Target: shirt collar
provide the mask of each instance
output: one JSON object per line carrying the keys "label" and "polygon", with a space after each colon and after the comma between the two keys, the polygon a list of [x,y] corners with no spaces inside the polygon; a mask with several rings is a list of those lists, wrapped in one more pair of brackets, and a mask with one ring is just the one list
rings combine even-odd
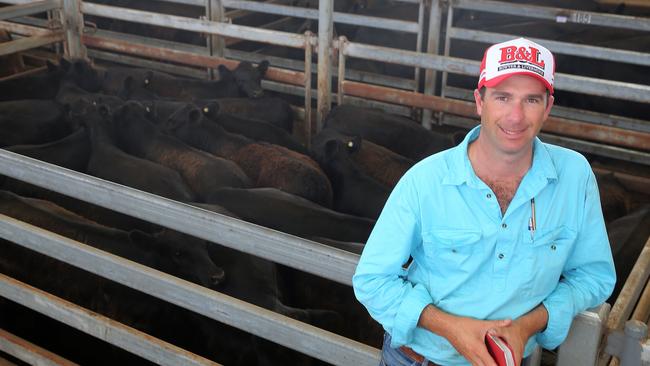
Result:
{"label": "shirt collar", "polygon": [[[447,155],[446,160],[448,169],[447,174],[443,180],[443,184],[454,185],[459,185],[466,183],[476,182],[480,179],[476,175],[471,165],[468,154],[468,144],[478,138],[480,131],[480,124],[469,131],[461,143],[456,147],[451,149],[450,154]],[[538,178],[545,178],[548,180],[557,180],[557,173],[555,166],[545,145],[538,137],[535,137],[533,144],[533,159],[531,169],[527,174],[531,174]]]}

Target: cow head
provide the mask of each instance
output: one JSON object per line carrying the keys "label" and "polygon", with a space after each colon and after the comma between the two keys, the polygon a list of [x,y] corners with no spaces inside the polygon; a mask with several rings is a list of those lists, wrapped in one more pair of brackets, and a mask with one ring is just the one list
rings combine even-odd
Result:
{"label": "cow head", "polygon": [[207,103],[206,103],[201,107],[201,111],[208,119],[212,119],[215,120],[218,118],[220,107],[217,101],[211,101]]}
{"label": "cow head", "polygon": [[268,69],[269,63],[268,61],[264,60],[256,68],[249,62],[241,62],[236,69],[232,72],[240,92],[243,95],[250,98],[259,98],[263,96],[264,92],[261,86],[261,80]]}
{"label": "cow head", "polygon": [[185,104],[180,108],[170,115],[167,120],[163,123],[162,128],[166,131],[172,131],[184,126],[188,126],[190,127],[197,126],[201,123],[203,115],[199,108],[192,104]]}
{"label": "cow head", "polygon": [[74,59],[70,61],[61,58],[60,67],[63,72],[63,79],[72,82],[86,91],[91,92],[97,92],[101,89],[102,83],[102,79],[100,76],[100,72],[89,62],[83,59]]}

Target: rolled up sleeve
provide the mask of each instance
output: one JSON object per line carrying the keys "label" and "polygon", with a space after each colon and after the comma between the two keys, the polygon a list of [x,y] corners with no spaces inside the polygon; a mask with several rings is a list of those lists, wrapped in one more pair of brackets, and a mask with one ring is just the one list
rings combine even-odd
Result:
{"label": "rolled up sleeve", "polygon": [[562,278],[555,289],[543,302],[549,315],[546,329],[536,336],[537,342],[544,348],[553,349],[559,346],[565,339],[575,316],[580,312],[603,303],[612,293],[616,280],[614,265],[603,217],[596,182],[593,173],[589,172],[589,176],[586,186],[582,221],[573,251],[563,270]]}
{"label": "rolled up sleeve", "polygon": [[421,313],[426,305],[432,302],[431,295],[423,285],[410,283],[406,278],[406,270],[402,267],[408,260],[413,248],[422,243],[419,216],[419,206],[417,194],[407,174],[397,185],[391,194],[366,244],[353,278],[353,287],[356,297],[367,309],[370,315],[376,320],[391,334],[393,346],[405,345],[411,341]]}

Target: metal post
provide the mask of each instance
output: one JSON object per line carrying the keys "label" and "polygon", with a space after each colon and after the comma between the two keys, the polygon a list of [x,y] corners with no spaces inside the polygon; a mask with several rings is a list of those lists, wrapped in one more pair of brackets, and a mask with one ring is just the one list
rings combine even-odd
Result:
{"label": "metal post", "polygon": [[338,75],[337,82],[338,80],[337,91],[337,104],[339,105],[343,104],[344,95],[343,84],[345,80],[345,71],[346,67],[345,48],[347,44],[347,38],[344,36],[339,37],[338,50],[339,54],[338,67]]}
{"label": "metal post", "polygon": [[[222,0],[208,0],[206,3],[206,13],[208,20],[216,22],[224,22],[224,10]],[[208,51],[210,56],[222,58],[224,57],[225,42],[222,36],[214,34],[209,34],[207,40]],[[217,71],[211,68],[209,71],[209,77],[213,80],[217,78]]]}
{"label": "metal post", "polygon": [[599,349],[602,337],[605,331],[604,326],[608,318],[611,307],[608,303],[603,303],[600,307],[584,311],[578,314],[574,319],[566,339],[559,348],[558,356],[556,366],[586,365],[595,365],[598,358]]}
{"label": "metal post", "polygon": [[333,34],[333,0],[319,0],[319,21],[318,25],[319,29],[318,42],[318,58],[317,109],[317,124],[316,133],[320,132],[325,117],[329,112],[331,104],[331,42]]}
{"label": "metal post", "polygon": [[87,56],[86,49],[81,40],[83,25],[83,16],[81,12],[81,7],[80,0],[63,0],[63,25],[65,33],[67,56],[71,58],[86,58]]}
{"label": "metal post", "polygon": [[[419,4],[418,15],[418,28],[416,38],[416,52],[422,52],[422,41],[424,29],[424,23],[425,3],[428,0],[420,0]],[[419,91],[420,73],[420,68],[416,67],[414,70],[414,86],[413,91],[417,92]]]}
{"label": "metal post", "polygon": [[308,148],[310,147],[312,126],[312,84],[312,56],[313,52],[312,41],[313,33],[310,31],[305,31],[305,54],[304,77],[305,81],[304,83],[305,91],[304,95],[305,111],[303,129],[304,144]]}
{"label": "metal post", "polygon": [[[439,39],[441,23],[442,4],[440,0],[431,0],[429,16],[429,24],[427,46],[427,53],[432,54],[438,54],[439,48]],[[437,72],[428,68],[425,72],[424,95],[434,95],[437,78]],[[423,109],[422,124],[425,128],[430,129],[431,127],[431,123],[432,111],[428,109]]]}

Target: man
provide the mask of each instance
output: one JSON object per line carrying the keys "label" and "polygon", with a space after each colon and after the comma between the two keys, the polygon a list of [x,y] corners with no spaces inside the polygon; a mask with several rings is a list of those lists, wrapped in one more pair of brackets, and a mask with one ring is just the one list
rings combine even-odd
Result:
{"label": "man", "polygon": [[381,365],[496,365],[485,345],[486,332],[501,337],[512,347],[517,364],[532,352],[536,344],[552,350],[565,339],[573,318],[578,312],[602,303],[611,294],[615,281],[615,273],[594,176],[587,161],[577,152],[542,142],[536,137],[549,114],[553,103],[554,57],[545,47],[522,38],[490,46],[484,54],[478,87],[474,94],[480,125],[471,130],[460,145],[424,159],[407,172],[392,192],[366,245],[353,279],[355,294],[386,331]]}

